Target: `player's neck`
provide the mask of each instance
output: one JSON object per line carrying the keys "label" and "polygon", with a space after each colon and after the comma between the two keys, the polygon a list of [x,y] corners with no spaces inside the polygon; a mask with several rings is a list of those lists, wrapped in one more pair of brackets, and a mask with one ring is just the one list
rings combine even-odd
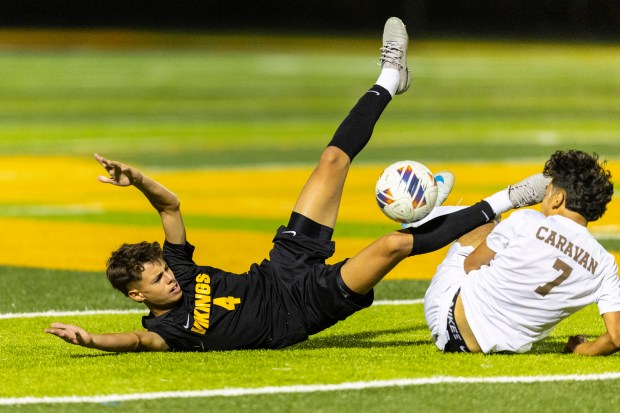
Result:
{"label": "player's neck", "polygon": [[588,221],[580,214],[576,212],[569,210],[565,208],[561,208],[554,214],[552,215],[559,215],[569,219],[573,221],[582,226],[587,227]]}
{"label": "player's neck", "polygon": [[149,307],[150,310],[152,314],[156,317],[162,316],[172,310],[170,309],[163,309],[153,308]]}
{"label": "player's neck", "polygon": [[145,303],[145,304],[149,309],[154,316],[158,317],[163,315],[169,312],[175,307],[177,303],[176,302],[171,305],[163,306],[159,306],[152,303],[146,302]]}

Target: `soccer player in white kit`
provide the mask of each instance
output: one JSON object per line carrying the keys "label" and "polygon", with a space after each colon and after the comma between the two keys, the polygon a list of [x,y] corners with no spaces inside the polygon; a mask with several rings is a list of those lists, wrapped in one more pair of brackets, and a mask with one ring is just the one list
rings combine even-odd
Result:
{"label": "soccer player in white kit", "polygon": [[608,355],[620,349],[620,281],[614,257],[604,249],[588,231],[587,224],[601,218],[614,193],[610,173],[596,155],[572,150],[555,152],[545,164],[543,174],[551,179],[539,212],[531,209],[516,211],[500,223],[489,223],[472,231],[455,242],[438,268],[425,297],[425,316],[433,340],[439,349],[448,352],[525,352],[531,349],[532,344],[545,338],[562,319],[595,302],[608,330],[591,342],[582,335],[570,337],[563,352],[589,355]]}

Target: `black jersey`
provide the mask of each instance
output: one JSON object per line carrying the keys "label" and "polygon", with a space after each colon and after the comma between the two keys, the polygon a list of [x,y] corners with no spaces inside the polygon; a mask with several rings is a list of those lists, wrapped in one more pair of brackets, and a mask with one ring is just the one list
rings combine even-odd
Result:
{"label": "black jersey", "polygon": [[142,323],[145,328],[160,335],[166,342],[171,351],[198,351],[265,348],[282,348],[307,339],[308,335],[301,319],[298,309],[278,281],[271,276],[267,260],[260,265],[253,264],[247,273],[241,274],[230,273],[213,267],[196,265],[192,259],[194,248],[190,243],[179,245],[164,242],[164,259],[174,274],[183,292],[182,296],[177,306],[167,313],[158,317],[150,315],[143,317]]}

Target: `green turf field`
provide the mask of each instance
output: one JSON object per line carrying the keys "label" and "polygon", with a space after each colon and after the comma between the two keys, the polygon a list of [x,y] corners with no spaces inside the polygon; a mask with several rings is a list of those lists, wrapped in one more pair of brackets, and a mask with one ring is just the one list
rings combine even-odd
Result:
{"label": "green turf field", "polygon": [[[537,344],[528,355],[443,355],[430,343],[421,304],[414,300],[422,298],[431,273],[425,272],[416,279],[387,279],[377,289],[378,304],[300,345],[281,351],[244,351],[196,354],[110,354],[74,347],[41,332],[54,319],[81,325],[97,333],[140,328],[139,308],[110,288],[101,272],[111,244],[138,236],[159,236],[158,221],[138,195],[98,187],[94,177],[100,172],[90,155],[95,152],[142,166],[182,194],[190,232],[207,236],[229,228],[267,250],[274,228],[286,217],[302,179],[350,107],[377,77],[378,39],[188,37],[186,44],[176,36],[157,35],[157,42],[116,48],[98,43],[62,48],[23,41],[16,48],[0,34],[0,174],[0,224],[4,229],[0,244],[0,411],[220,411],[327,412],[366,411],[613,412],[619,402],[620,366],[617,355],[606,358],[583,358],[558,354],[569,335],[581,333],[595,338],[604,328],[594,306],[561,323],[549,339]],[[453,201],[474,199],[496,189],[521,170],[527,173],[556,149],[575,148],[598,152],[610,161],[611,172],[620,177],[620,47],[614,45],[469,42],[417,42],[413,38],[409,54],[415,80],[409,93],[396,97],[376,127],[374,138],[356,161],[365,174],[352,176],[350,197],[357,209],[344,210],[336,233],[347,250],[391,228],[372,204],[372,185],[365,173],[406,156],[438,167],[454,165],[458,173]],[[592,229],[611,252],[620,252],[617,194],[606,219]],[[248,196],[231,203],[211,202],[226,186],[249,187]],[[260,260],[262,252],[247,245],[247,261]],[[238,182],[248,172],[267,181]],[[100,311],[104,313],[51,314],[47,311]],[[293,181],[284,188],[276,188],[282,174]],[[109,314],[104,310],[125,310],[129,313]]]}

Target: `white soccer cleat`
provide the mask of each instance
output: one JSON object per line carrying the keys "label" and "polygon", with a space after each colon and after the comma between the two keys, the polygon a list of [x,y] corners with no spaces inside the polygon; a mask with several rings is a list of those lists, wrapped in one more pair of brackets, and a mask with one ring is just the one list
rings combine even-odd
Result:
{"label": "white soccer cleat", "polygon": [[408,35],[404,24],[398,17],[391,17],[385,23],[383,35],[383,44],[381,48],[381,55],[380,64],[382,68],[390,68],[398,70],[400,75],[400,80],[399,85],[395,93],[400,95],[409,89],[411,82],[411,75],[407,65],[407,59]]}
{"label": "white soccer cleat", "polygon": [[551,182],[551,178],[546,177],[541,173],[539,173],[528,177],[517,183],[508,187],[508,196],[514,208],[517,208],[534,205],[540,203],[544,198],[547,185]]}
{"label": "white soccer cleat", "polygon": [[448,171],[441,171],[434,175],[434,178],[438,188],[437,201],[436,199],[435,207],[441,206],[445,201],[449,195],[455,182],[455,178],[454,174]]}

